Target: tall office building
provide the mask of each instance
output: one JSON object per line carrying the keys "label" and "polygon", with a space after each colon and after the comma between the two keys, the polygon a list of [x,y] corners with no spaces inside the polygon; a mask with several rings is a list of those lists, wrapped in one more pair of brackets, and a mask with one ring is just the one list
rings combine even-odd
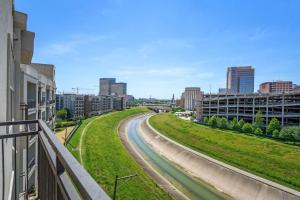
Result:
{"label": "tall office building", "polygon": [[199,105],[203,97],[203,93],[201,91],[200,87],[187,87],[186,89],[185,87],[184,98],[184,106],[185,110],[193,110],[195,109],[197,105]]}
{"label": "tall office building", "polygon": [[112,95],[119,96],[125,96],[127,93],[127,84],[125,83],[121,83],[122,82],[118,83],[113,83],[111,86],[111,90],[110,94]]}
{"label": "tall office building", "polygon": [[100,78],[99,83],[99,95],[110,95],[111,93],[111,88],[114,83],[116,83],[116,79],[114,78]]}
{"label": "tall office building", "polygon": [[227,71],[227,93],[236,94],[254,93],[254,80],[255,70],[253,67],[249,66],[245,66],[241,67],[229,67]]}
{"label": "tall office building", "polygon": [[259,92],[262,93],[283,93],[292,92],[294,90],[294,86],[292,81],[274,81],[272,82],[267,82],[260,84],[260,87]]}

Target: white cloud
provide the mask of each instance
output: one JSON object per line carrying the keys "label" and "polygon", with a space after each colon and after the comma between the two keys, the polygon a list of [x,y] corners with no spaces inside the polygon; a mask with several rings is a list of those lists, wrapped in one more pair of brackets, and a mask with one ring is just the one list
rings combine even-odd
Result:
{"label": "white cloud", "polygon": [[192,79],[208,79],[213,78],[214,74],[211,72],[201,72],[201,70],[194,67],[188,67],[168,66],[169,67],[156,65],[156,66],[151,65],[153,66],[148,65],[150,66],[134,67],[130,67],[122,68],[115,70],[112,71],[111,74],[115,74],[120,77],[125,76],[129,78],[132,77],[142,77],[156,79],[166,78],[171,79],[187,79],[185,80]]}

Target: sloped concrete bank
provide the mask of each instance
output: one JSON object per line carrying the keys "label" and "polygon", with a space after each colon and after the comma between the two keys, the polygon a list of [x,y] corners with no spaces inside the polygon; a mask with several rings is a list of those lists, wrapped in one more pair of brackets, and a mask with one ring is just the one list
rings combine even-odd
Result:
{"label": "sloped concrete bank", "polygon": [[118,127],[118,134],[121,141],[127,150],[131,155],[134,159],[143,169],[145,171],[153,178],[158,185],[160,187],[164,190],[173,198],[177,200],[187,200],[188,198],[182,193],[178,190],[166,179],[157,172],[143,157],[134,146],[130,141],[126,132],[126,127],[127,129],[128,124],[132,119],[142,117],[145,115],[141,114],[137,114],[139,115],[132,116],[125,119],[121,121]]}
{"label": "sloped concrete bank", "polygon": [[192,175],[212,185],[219,190],[227,194],[236,199],[247,200],[300,200],[300,192],[294,190],[278,184],[241,170],[216,160],[209,157],[184,146],[170,139],[156,131],[149,123],[149,117],[142,124],[140,128],[142,129],[143,136],[146,142],[153,147],[153,149],[171,161],[175,163]]}

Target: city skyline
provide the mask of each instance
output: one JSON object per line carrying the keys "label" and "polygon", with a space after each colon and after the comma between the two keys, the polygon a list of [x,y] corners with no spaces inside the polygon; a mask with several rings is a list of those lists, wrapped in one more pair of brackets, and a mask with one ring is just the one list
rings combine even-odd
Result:
{"label": "city skyline", "polygon": [[[242,4],[235,1],[190,1],[184,2],[174,1],[170,7],[170,2],[153,1],[149,2],[117,1],[92,1],[88,4],[82,2],[72,3],[65,1],[40,2],[35,0],[24,2],[16,0],[16,8],[30,14],[28,28],[36,31],[34,62],[47,62],[55,64],[57,85],[58,91],[72,92],[72,88],[82,86],[90,89],[88,93],[98,94],[98,77],[114,77],[128,83],[128,94],[133,94],[136,98],[143,97],[170,98],[174,92],[178,99],[182,90],[189,86],[200,86],[204,92],[209,92],[211,87],[213,92],[217,92],[218,88],[226,88],[226,69],[231,66],[250,65],[256,68],[255,91],[259,90],[259,83],[276,80],[289,80],[299,85],[300,81],[297,72],[299,73],[299,27],[295,26],[300,16],[297,10],[300,4],[297,0],[288,2],[282,1],[249,1]],[[51,12],[47,7],[55,9],[55,15]],[[236,12],[227,13],[228,9]],[[267,7],[269,12],[264,12]],[[127,12],[132,10],[136,12]]]}

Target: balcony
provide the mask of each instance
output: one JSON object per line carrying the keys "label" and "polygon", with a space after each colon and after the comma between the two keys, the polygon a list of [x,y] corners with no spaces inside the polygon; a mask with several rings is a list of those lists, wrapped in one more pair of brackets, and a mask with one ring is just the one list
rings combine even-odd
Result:
{"label": "balcony", "polygon": [[[1,168],[0,177],[7,177],[12,176],[12,182],[7,182],[5,178],[1,180],[0,187],[7,193],[2,193],[0,199],[7,199],[9,195],[14,199],[94,199],[105,200],[110,198],[85,170],[62,144],[57,139],[54,134],[45,123],[44,121],[38,120],[33,120],[29,121],[5,122],[0,122],[0,131],[1,129],[0,141],[1,147],[0,152],[2,161]],[[17,154],[19,148],[24,148],[25,155],[21,158],[25,163],[25,172],[22,172],[24,176],[23,182],[17,175],[19,172],[17,165]],[[29,158],[29,138],[33,136],[37,136],[37,158]],[[32,193],[30,192],[32,188],[29,188],[29,177],[35,167],[37,171],[37,181],[33,187],[37,189]],[[26,147],[19,147],[15,145],[18,144],[17,140],[23,139]],[[15,190],[25,181],[25,191],[19,191]],[[13,148],[13,154],[5,154],[5,148],[9,149]],[[35,125],[36,129],[34,130],[27,128],[31,125]],[[6,134],[9,130],[14,130],[14,133]],[[12,169],[8,168],[4,168],[7,166],[12,166]],[[13,192],[8,195],[9,191]],[[12,186],[13,190],[9,190]],[[12,173],[12,171],[16,172],[18,173]],[[10,144],[13,146],[8,146]]]}
{"label": "balcony", "polygon": [[28,110],[29,109],[36,108],[36,99],[27,99]]}

